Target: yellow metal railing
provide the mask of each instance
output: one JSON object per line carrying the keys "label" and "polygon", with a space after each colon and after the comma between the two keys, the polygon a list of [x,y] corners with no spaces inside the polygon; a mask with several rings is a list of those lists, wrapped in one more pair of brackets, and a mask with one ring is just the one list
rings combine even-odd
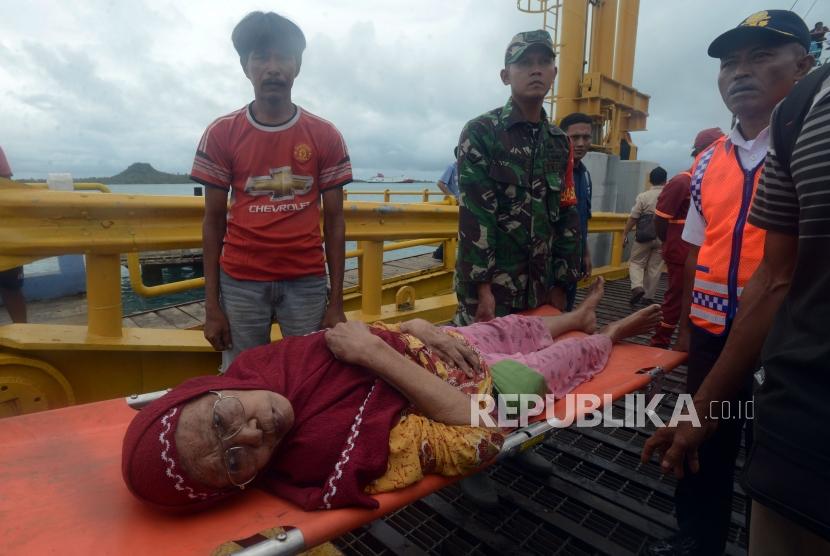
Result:
{"label": "yellow metal railing", "polygon": [[[121,336],[120,253],[127,253],[131,284],[138,294],[151,296],[173,293],[203,285],[202,278],[147,287],[141,280],[138,253],[144,251],[200,247],[204,200],[198,197],[102,195],[19,188],[4,191],[0,203],[0,233],[5,239],[0,246],[0,268],[9,268],[22,259],[30,260],[69,253],[86,254],[88,319],[89,332],[101,336]],[[348,251],[347,255],[358,259],[359,289],[362,295],[360,308],[363,315],[370,318],[381,314],[384,252],[445,241],[444,271],[451,272],[455,265],[457,224],[457,207],[443,204],[347,202],[344,207],[346,215],[346,240],[357,242],[357,249]],[[622,261],[622,232],[627,216],[608,213],[595,213],[588,229],[593,233],[613,233],[610,264],[596,268],[596,273],[612,278],[624,276],[628,270]]]}
{"label": "yellow metal railing", "polygon": [[[198,197],[103,195],[16,188],[4,191],[0,203],[0,234],[5,240],[0,246],[0,268],[9,268],[22,259],[30,260],[69,253],[86,254],[87,278],[88,327],[90,334],[115,337],[122,335],[121,324],[120,253],[127,253],[132,285],[139,293],[153,295],[178,291],[200,285],[202,280],[196,279],[181,283],[148,287],[141,283],[137,254],[142,251],[200,247],[204,200]],[[457,207],[441,204],[362,203],[346,202],[346,240],[358,242],[358,249],[349,254],[358,258],[360,288],[363,292],[361,310],[368,317],[380,316],[383,252],[442,240],[448,243],[444,269],[451,270],[454,266]]]}
{"label": "yellow metal railing", "polygon": [[417,191],[396,190],[386,189],[383,191],[359,190],[344,190],[344,199],[348,200],[349,196],[360,195],[373,195],[375,196],[382,195],[384,202],[391,202],[392,196],[406,196],[415,197],[420,196],[422,202],[431,202],[430,197],[442,197],[441,203],[454,205],[457,204],[455,197],[446,194],[440,191],[431,190],[427,188]]}
{"label": "yellow metal railing", "polygon": [[[75,191],[99,191],[105,193],[111,193],[111,191],[104,183],[90,182],[76,182],[72,184]],[[48,189],[48,183],[36,183],[32,182],[30,183],[26,183],[26,186],[38,189]]]}

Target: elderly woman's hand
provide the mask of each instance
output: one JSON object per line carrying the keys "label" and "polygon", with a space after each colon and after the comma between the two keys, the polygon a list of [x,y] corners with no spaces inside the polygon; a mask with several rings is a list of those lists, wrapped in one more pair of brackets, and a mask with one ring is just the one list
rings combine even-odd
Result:
{"label": "elderly woman's hand", "polygon": [[337,359],[341,361],[360,365],[364,364],[366,356],[377,342],[384,343],[381,339],[371,333],[366,323],[359,321],[340,322],[325,332],[327,346]]}
{"label": "elderly woman's hand", "polygon": [[473,377],[481,371],[478,355],[470,347],[460,340],[444,332],[439,328],[422,319],[415,319],[401,324],[401,331],[415,336],[435,353],[443,361],[460,369],[469,377]]}

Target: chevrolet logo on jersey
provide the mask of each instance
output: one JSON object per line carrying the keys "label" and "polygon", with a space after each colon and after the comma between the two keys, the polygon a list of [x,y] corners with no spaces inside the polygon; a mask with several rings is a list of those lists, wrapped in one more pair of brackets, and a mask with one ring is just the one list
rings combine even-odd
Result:
{"label": "chevrolet logo on jersey", "polygon": [[298,195],[304,195],[310,191],[313,183],[313,177],[294,175],[290,166],[270,170],[269,176],[248,177],[244,190],[247,194],[255,196],[270,195],[272,201],[279,201],[292,198]]}

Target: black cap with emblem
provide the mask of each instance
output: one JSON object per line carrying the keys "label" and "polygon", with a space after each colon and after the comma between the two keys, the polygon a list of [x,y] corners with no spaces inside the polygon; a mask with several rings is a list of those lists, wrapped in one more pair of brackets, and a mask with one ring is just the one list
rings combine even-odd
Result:
{"label": "black cap with emblem", "polygon": [[794,42],[804,46],[805,50],[809,51],[811,39],[809,30],[803,20],[795,12],[784,10],[766,10],[752,14],[744,20],[736,27],[718,36],[710,45],[708,49],[708,55],[714,58],[722,58],[730,52],[744,45],[752,40],[761,39],[777,43]]}

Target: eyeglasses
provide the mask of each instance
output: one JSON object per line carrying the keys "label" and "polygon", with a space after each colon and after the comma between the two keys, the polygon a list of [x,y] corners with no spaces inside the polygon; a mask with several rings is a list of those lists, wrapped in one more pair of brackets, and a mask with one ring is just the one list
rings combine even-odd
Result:
{"label": "eyeglasses", "polygon": [[257,473],[256,458],[250,450],[241,446],[232,446],[225,448],[226,444],[244,428],[247,421],[243,404],[237,397],[224,395],[216,391],[209,392],[218,396],[213,406],[212,422],[219,438],[221,447],[224,448],[223,459],[227,474],[232,484],[242,489],[248,484],[253,481]]}

